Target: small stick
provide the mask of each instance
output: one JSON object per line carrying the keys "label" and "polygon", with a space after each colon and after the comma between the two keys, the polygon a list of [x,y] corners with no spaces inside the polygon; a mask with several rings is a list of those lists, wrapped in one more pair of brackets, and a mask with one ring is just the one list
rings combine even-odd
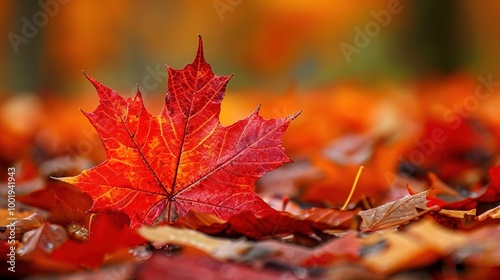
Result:
{"label": "small stick", "polygon": [[352,187],[351,190],[351,191],[345,203],[341,209],[343,211],[345,210],[349,203],[351,199],[356,187],[362,172],[365,168],[364,166],[361,166],[359,169]]}

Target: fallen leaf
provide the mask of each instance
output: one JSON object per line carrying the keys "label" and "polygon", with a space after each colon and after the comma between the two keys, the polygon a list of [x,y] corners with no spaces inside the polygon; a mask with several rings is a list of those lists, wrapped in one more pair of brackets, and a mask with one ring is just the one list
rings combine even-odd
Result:
{"label": "fallen leaf", "polygon": [[289,271],[282,271],[270,269],[262,269],[249,267],[242,264],[220,261],[205,255],[199,255],[185,253],[180,255],[168,256],[164,254],[158,253],[153,255],[150,259],[140,265],[136,277],[139,279],[182,279],[186,280],[209,279],[253,279],[257,280],[293,279],[294,274]]}
{"label": "fallen leaf", "polygon": [[[448,185],[439,179],[437,175],[433,173],[429,173],[428,177],[432,188],[429,191],[427,199],[429,200],[428,205],[429,207],[434,205],[438,206],[443,209],[454,210],[471,210],[477,206],[477,198],[481,195],[477,193],[470,192],[464,195]],[[479,192],[484,192],[484,189]]]}
{"label": "fallen leaf", "polygon": [[356,235],[354,231],[349,231],[343,236],[339,238],[330,241],[314,249],[312,253],[301,261],[301,265],[305,267],[323,267],[331,265],[339,261],[348,261],[352,262],[357,261],[360,257],[361,246],[356,238]]}
{"label": "fallen leaf", "polygon": [[75,207],[86,211],[91,206],[92,202],[89,196],[83,193],[76,187],[56,181],[52,181],[46,185],[44,189],[37,190],[25,195],[16,197],[17,200],[28,205],[48,211],[50,211],[55,204],[59,201],[63,201]]}
{"label": "fallen leaf", "polygon": [[488,210],[480,215],[478,216],[478,220],[481,221],[488,219],[488,218],[493,219],[499,219],[500,217],[500,206],[498,206],[492,209]]}
{"label": "fallen leaf", "polygon": [[68,240],[50,255],[50,260],[54,262],[65,263],[75,265],[86,268],[97,268],[106,261],[106,258],[122,249],[128,249],[146,242],[135,230],[130,229],[128,225],[129,221],[125,214],[114,212],[102,212],[94,216],[91,222],[89,231],[90,231],[88,242],[82,243],[78,241]]}
{"label": "fallen leaf", "polygon": [[55,205],[51,209],[50,223],[54,223],[59,224],[65,227],[73,223],[84,223],[86,216],[89,216],[89,213],[84,213],[90,208],[90,204],[86,205],[85,204],[82,210],[77,203],[71,203],[75,201],[83,202],[80,200],[61,200],[56,195],[56,201]]}
{"label": "fallen leaf", "polygon": [[431,219],[424,219],[418,223],[413,224],[409,226],[405,233],[413,236],[417,238],[421,246],[428,247],[433,251],[443,256],[450,254],[457,248],[467,243],[467,238],[465,234],[447,229],[438,224]]}
{"label": "fallen leaf", "polygon": [[[297,197],[299,192],[298,185],[303,185],[315,180],[321,179],[321,171],[315,168],[309,160],[296,160],[293,164],[286,165],[272,172],[268,173],[258,180],[257,184],[260,195],[265,197],[270,195],[274,195],[277,193],[281,195],[286,195],[290,197]],[[285,210],[289,212],[294,212],[287,209]]]}
{"label": "fallen leaf", "polygon": [[375,141],[372,139],[362,135],[346,135],[335,140],[326,147],[322,152],[323,156],[340,165],[348,165],[352,166],[361,165],[368,161],[372,157],[375,147]]}
{"label": "fallen leaf", "polygon": [[349,229],[354,225],[353,220],[356,214],[352,211],[343,211],[336,209],[311,208],[302,211],[296,215],[291,214],[283,211],[276,211],[263,216],[257,216],[250,212],[244,212],[236,214],[227,221],[220,219],[213,215],[190,210],[185,216],[175,221],[174,226],[196,229],[209,234],[218,234],[223,233],[231,235],[244,235],[251,238],[260,239],[275,235],[281,235],[297,233],[310,234],[315,230],[321,231],[329,229]]}
{"label": "fallen leaf", "polygon": [[208,213],[204,213],[190,210],[187,214],[174,222],[176,226],[196,229],[209,234],[220,234],[222,233],[233,236],[239,236],[243,235],[255,239],[262,239],[270,236],[281,235],[296,233],[312,234],[313,230],[311,228],[314,223],[297,219],[290,213],[282,211],[274,211],[267,214],[258,216],[251,212],[242,212],[234,215],[226,221]]}
{"label": "fallen leaf", "polygon": [[448,217],[457,218],[464,218],[467,216],[476,216],[476,209],[466,210],[450,210],[442,209],[437,213]]}
{"label": "fallen leaf", "polygon": [[[167,244],[174,244],[194,247],[208,254],[211,254],[217,258],[216,252],[223,246],[230,246],[227,244],[238,244],[238,250],[244,250],[253,245],[249,242],[240,241],[232,241],[225,239],[212,237],[197,231],[189,229],[180,229],[166,225],[164,226],[148,227],[143,227],[138,230],[139,234],[148,241],[153,242],[154,245],[159,248]],[[226,255],[225,255],[222,259],[232,259]]]}
{"label": "fallen leaf", "polygon": [[259,196],[274,209],[278,211],[284,211],[293,214],[297,214],[301,212],[302,210],[301,206],[296,202],[291,200],[288,196],[284,195],[274,194],[266,195],[259,192]]}
{"label": "fallen leaf", "polygon": [[427,207],[428,201],[426,197],[429,191],[425,191],[414,195],[407,195],[404,197],[395,201],[389,202],[375,208],[363,211],[359,211],[358,215],[363,219],[360,228],[363,231],[372,231],[394,227],[404,224],[419,217],[424,213],[440,209],[437,207]]}
{"label": "fallen leaf", "polygon": [[413,237],[396,232],[394,233],[377,237],[376,241],[369,241],[372,243],[363,243],[365,245],[382,241],[387,244],[387,249],[381,250],[371,254],[364,255],[361,261],[366,268],[381,275],[387,275],[396,271],[410,268],[414,268],[430,264],[436,261],[439,256],[421,244],[418,243]]}
{"label": "fallen leaf", "polygon": [[[493,164],[493,156],[496,149],[496,140],[489,128],[472,116],[460,120],[460,125],[443,119],[443,114],[439,114],[434,117],[431,113],[423,119],[423,128],[420,136],[412,140],[413,144],[408,150],[402,153],[401,161],[401,165],[405,165],[408,175],[424,179],[429,172],[433,172],[439,175],[445,182],[449,182],[453,185],[464,185],[469,183],[478,181],[484,175],[484,171],[489,165]],[[411,160],[410,158],[416,159],[418,156],[418,160]]]}
{"label": "fallen leaf", "polygon": [[261,217],[276,212],[252,191],[252,186],[260,176],[291,160],[285,155],[280,138],[296,114],[287,118],[264,120],[256,110],[247,118],[227,127],[221,125],[218,118],[225,87],[231,76],[217,76],[212,73],[210,65],[204,61],[201,37],[195,61],[178,71],[168,67],[169,76],[166,103],[160,115],[155,118],[145,110],[140,92],[133,98],[123,98],[91,77],[87,77],[96,88],[100,99],[99,107],[93,113],[84,113],[96,129],[107,153],[107,161],[74,177],[59,178],[59,180],[75,185],[93,198],[92,211],[113,210],[122,211],[130,217],[131,226],[137,228],[143,224],[152,225],[164,216],[170,222],[185,215],[191,208],[227,220],[237,213],[250,212]]}
{"label": "fallen leaf", "polygon": [[455,250],[454,255],[457,260],[466,264],[479,267],[493,267],[497,269],[500,265],[500,254],[498,253],[500,250],[500,227],[497,223],[497,225],[482,227],[470,233],[466,242],[460,247]]}
{"label": "fallen leaf", "polygon": [[168,225],[166,226],[143,227],[137,231],[141,236],[153,243],[154,247],[161,248],[164,246],[173,244],[191,247],[201,251],[220,261],[227,260],[251,264],[258,262],[270,262],[279,263],[289,266],[298,266],[301,260],[312,254],[311,249],[296,245],[282,242],[275,240],[268,240],[257,242],[249,241],[241,239],[236,240],[212,237],[194,230],[188,229],[179,229]]}
{"label": "fallen leaf", "polygon": [[367,268],[383,275],[387,275],[395,271],[419,267],[431,264],[440,258],[451,255],[453,251],[467,243],[467,239],[465,235],[447,229],[430,219],[422,219],[422,221],[410,225],[407,231],[403,232],[399,231],[390,233],[386,235],[374,235],[367,239],[362,241],[362,244],[373,244],[382,240],[387,243],[385,249],[372,253],[363,256],[362,261]]}
{"label": "fallen leaf", "polygon": [[298,214],[294,216],[295,219],[305,221],[311,224],[311,228],[312,227],[319,230],[332,229],[348,229],[353,227],[354,223],[354,218],[357,214],[353,211],[343,211],[338,209],[326,208],[310,208],[302,211]]}
{"label": "fallen leaf", "polygon": [[[257,243],[240,239],[234,240],[212,237],[194,230],[188,229],[180,229],[170,226],[157,226],[155,227],[141,227],[138,231],[141,236],[153,243],[155,247],[160,248],[169,244],[173,244],[193,247],[219,260],[230,260],[240,262],[252,262],[261,260],[271,256],[279,254],[284,249],[274,244]],[[275,243],[280,243],[275,241]]]}

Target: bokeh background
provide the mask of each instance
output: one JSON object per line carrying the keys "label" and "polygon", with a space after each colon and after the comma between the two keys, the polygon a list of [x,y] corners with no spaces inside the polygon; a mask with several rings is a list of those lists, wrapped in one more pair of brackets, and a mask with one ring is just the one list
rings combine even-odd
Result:
{"label": "bokeh background", "polygon": [[[471,1],[415,1],[405,0],[395,1],[402,11],[394,15],[358,54],[354,54],[349,64],[339,46],[343,42],[354,45],[355,27],[364,30],[367,24],[374,19],[373,14],[386,9],[392,1],[368,1],[363,4],[321,0],[311,2],[297,1],[190,0],[184,1],[119,1],[44,0],[40,1],[1,1],[0,31],[3,36],[0,52],[0,90],[6,94],[27,91],[67,95],[87,89],[80,72],[84,70],[119,89],[131,89],[135,83],[141,83],[149,67],[156,70],[156,66],[167,64],[179,68],[191,60],[196,47],[196,34],[201,34],[206,44],[206,56],[218,73],[224,74],[235,73],[230,88],[264,87],[268,89],[284,89],[293,82],[306,89],[331,84],[340,79],[353,78],[364,81],[378,81],[389,78],[397,80],[448,74],[466,70],[474,72],[494,72],[498,64],[499,39],[497,28],[500,4],[492,0],[483,1],[479,4]],[[14,45],[8,35],[12,33],[22,36],[25,19],[36,26],[35,35],[25,34],[26,41]],[[161,83],[153,92],[164,92],[165,84]],[[45,11],[46,19],[36,14]]]}
{"label": "bokeh background", "polygon": [[[331,204],[343,202],[359,165],[367,165],[367,173],[357,196],[372,196],[394,182],[389,177],[399,176],[418,139],[427,137],[429,127],[446,127],[455,124],[444,117],[450,108],[467,100],[479,84],[478,77],[500,82],[500,38],[499,34],[500,2],[492,0],[481,1],[379,0],[358,2],[334,0],[301,1],[227,0],[140,1],[42,0],[38,1],[0,1],[0,89],[0,161],[3,167],[29,160],[43,176],[73,174],[104,159],[102,149],[92,128],[78,110],[92,111],[99,102],[93,88],[82,75],[82,70],[126,96],[132,96],[138,84],[151,111],[159,112],[166,89],[165,63],[177,69],[192,61],[197,47],[197,33],[203,36],[206,58],[217,75],[235,74],[229,85],[227,97],[223,104],[222,121],[227,124],[246,116],[259,104],[263,104],[263,114],[267,117],[281,117],[303,109],[302,114],[291,126],[284,140],[286,148],[299,164],[291,171],[274,179],[271,175],[269,185],[290,190],[291,194],[301,193],[311,201],[326,197],[332,187],[338,188],[328,199]],[[474,135],[467,140],[442,143],[425,159],[434,164],[420,163],[412,174],[418,177],[430,171],[439,172],[447,179],[458,170],[471,169],[477,173],[461,179],[464,184],[484,177],[484,169],[476,170],[480,164],[489,165],[495,162],[498,117],[496,95],[492,95],[459,118],[468,124],[474,115],[488,126],[487,134],[475,126],[462,126],[446,130],[450,138]],[[297,185],[320,186],[314,191],[296,190]],[[341,47],[347,45],[357,50],[348,57]],[[381,24],[380,16],[390,14]],[[477,150],[472,156],[464,151]]]}

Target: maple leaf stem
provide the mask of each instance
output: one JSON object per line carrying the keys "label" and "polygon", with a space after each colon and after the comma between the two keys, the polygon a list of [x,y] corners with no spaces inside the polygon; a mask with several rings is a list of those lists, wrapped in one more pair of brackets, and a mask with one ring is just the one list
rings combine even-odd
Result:
{"label": "maple leaf stem", "polygon": [[360,177],[362,173],[362,171],[366,168],[363,166],[362,165],[359,169],[355,178],[355,180],[351,189],[351,191],[341,210],[344,211],[349,203],[355,190]]}
{"label": "maple leaf stem", "polygon": [[167,203],[167,207],[166,205],[167,211],[167,222],[169,223],[173,222],[171,220],[171,203],[170,199]]}

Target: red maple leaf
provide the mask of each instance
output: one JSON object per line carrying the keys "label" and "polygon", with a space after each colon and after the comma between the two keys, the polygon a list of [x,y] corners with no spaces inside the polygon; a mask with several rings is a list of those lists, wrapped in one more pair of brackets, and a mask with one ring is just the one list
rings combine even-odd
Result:
{"label": "red maple leaf", "polygon": [[94,215],[90,223],[90,233],[88,241],[84,242],[68,239],[67,234],[62,226],[54,224],[48,222],[41,224],[38,228],[31,231],[28,238],[25,234],[22,249],[19,253],[23,258],[31,260],[31,268],[37,271],[50,271],[73,270],[80,267],[95,269],[105,262],[107,256],[111,256],[122,250],[137,246],[145,243],[145,241],[136,231],[128,226],[129,222],[128,217],[122,213],[114,212],[104,212]]}
{"label": "red maple leaf", "polygon": [[181,227],[185,227],[195,229],[210,234],[216,234],[225,233],[231,235],[238,235],[242,234],[250,238],[259,239],[265,238],[271,235],[286,235],[295,233],[310,234],[314,233],[314,230],[321,231],[328,229],[347,229],[351,227],[353,219],[356,213],[349,211],[343,211],[335,209],[317,208],[311,208],[302,211],[296,215],[283,211],[269,212],[268,215],[256,217],[252,212],[243,212],[233,215],[229,220],[221,220],[212,215],[195,211],[190,211],[183,217],[175,221],[174,225]]}
{"label": "red maple leaf", "polygon": [[252,189],[254,182],[264,174],[289,161],[281,144],[281,137],[290,123],[298,114],[285,118],[264,120],[258,113],[258,108],[245,119],[226,127],[222,126],[219,120],[220,107],[227,84],[231,76],[215,76],[209,64],[204,61],[201,36],[198,51],[193,63],[186,65],[181,71],[168,67],[168,89],[164,107],[159,116],[152,116],[144,107],[140,92],[133,98],[124,98],[87,75],[88,80],[94,85],[100,98],[100,104],[93,113],[84,113],[96,129],[105,148],[107,161],[74,177],[61,178],[62,181],[73,184],[93,198],[93,211],[116,210],[124,212],[130,217],[132,227],[138,227],[142,224],[153,225],[165,211],[167,221],[174,221],[177,215],[181,217],[191,209],[211,214],[225,220],[236,214],[249,211],[257,215],[265,216],[274,211]]}
{"label": "red maple leaf", "polygon": [[94,217],[91,223],[90,228],[89,240],[85,243],[72,240],[68,240],[57,249],[50,255],[50,260],[61,263],[76,264],[82,267],[91,268],[97,268],[103,263],[105,256],[116,252],[121,249],[137,246],[145,242],[143,238],[134,230],[129,228],[127,218],[123,213],[109,212],[102,212]]}
{"label": "red maple leaf", "polygon": [[478,205],[475,197],[478,197],[479,195],[472,193],[465,195],[456,190],[441,180],[439,178],[435,173],[429,173],[428,176],[432,189],[429,190],[429,194],[427,197],[428,202],[427,205],[429,207],[434,206],[438,206],[442,209],[455,210],[469,210],[474,208]]}
{"label": "red maple leaf", "polygon": [[316,248],[305,258],[301,261],[301,265],[305,267],[322,267],[326,266],[331,265],[335,262],[342,261],[350,261],[354,262],[360,258],[361,245],[359,241],[356,239],[356,235],[354,231],[348,231],[345,235],[337,239],[334,239]]}

